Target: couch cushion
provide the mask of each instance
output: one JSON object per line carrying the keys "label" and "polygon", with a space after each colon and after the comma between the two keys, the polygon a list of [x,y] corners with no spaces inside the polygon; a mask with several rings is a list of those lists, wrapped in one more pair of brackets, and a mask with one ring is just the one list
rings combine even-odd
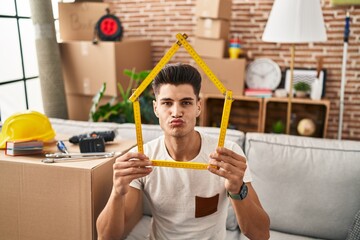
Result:
{"label": "couch cushion", "polygon": [[247,133],[246,138],[245,149],[253,177],[253,185],[258,194],[261,201],[271,220],[271,229],[289,233],[328,239],[344,239],[356,213],[360,208],[360,142],[332,140],[283,135],[254,133]]}
{"label": "couch cushion", "polygon": [[[64,134],[75,135],[89,133],[92,131],[106,131],[113,130],[117,132],[117,138],[122,139],[136,139],[135,124],[131,123],[125,123],[123,124],[107,122],[96,122],[78,121],[70,120],[56,119],[52,118],[50,121],[54,130],[58,133]],[[162,133],[159,125],[144,124],[142,125],[143,141],[147,142],[161,135]]]}
{"label": "couch cushion", "polygon": [[[232,141],[236,143],[243,149],[244,145],[245,138],[245,134],[242,132],[238,130],[232,129],[227,129],[226,131],[226,135],[225,140],[227,140]],[[214,127],[200,127],[198,126],[194,128],[199,131],[215,137],[218,137],[220,132],[220,128]]]}
{"label": "couch cushion", "polygon": [[349,232],[347,237],[346,240],[358,240],[360,236],[360,209],[355,216],[352,226],[349,228]]}
{"label": "couch cushion", "polygon": [[[124,124],[105,122],[93,122],[81,121],[67,120],[51,118],[50,121],[54,129],[57,133],[73,135],[88,133],[92,131],[100,131],[117,130],[117,138],[124,139],[136,139],[135,124],[131,123],[124,123]],[[142,125],[143,142],[147,142],[158,137],[162,135],[162,131],[159,125],[143,124]],[[239,130],[227,129],[226,140],[230,140],[235,142],[243,148],[245,138],[245,134]],[[197,126],[196,129],[200,131],[216,137],[219,136],[220,129],[213,127],[201,127]]]}
{"label": "couch cushion", "polygon": [[[285,233],[275,231],[271,230],[270,233],[270,240],[319,240],[319,238],[306,237],[304,236],[296,235]],[[240,240],[249,240],[246,236],[241,233],[240,238]]]}

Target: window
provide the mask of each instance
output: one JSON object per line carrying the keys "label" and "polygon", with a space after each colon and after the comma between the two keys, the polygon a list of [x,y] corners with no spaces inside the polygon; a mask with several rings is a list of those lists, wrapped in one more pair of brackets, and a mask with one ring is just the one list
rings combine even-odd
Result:
{"label": "window", "polygon": [[[34,32],[31,16],[30,5],[28,0],[1,0],[0,17],[0,29],[1,33],[0,44],[0,122],[5,120],[9,116],[14,113],[28,109],[44,112],[41,94],[41,90],[37,60]],[[57,0],[52,0],[54,18],[58,19]],[[57,28],[57,21],[55,21],[56,26]]]}

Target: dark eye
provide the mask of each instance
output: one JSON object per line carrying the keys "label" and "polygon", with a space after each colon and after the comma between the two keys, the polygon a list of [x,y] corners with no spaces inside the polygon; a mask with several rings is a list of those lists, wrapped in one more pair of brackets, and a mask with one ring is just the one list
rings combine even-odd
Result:
{"label": "dark eye", "polygon": [[160,104],[167,106],[171,106],[172,102],[163,102]]}
{"label": "dark eye", "polygon": [[192,102],[190,101],[184,101],[183,100],[182,105],[192,105]]}

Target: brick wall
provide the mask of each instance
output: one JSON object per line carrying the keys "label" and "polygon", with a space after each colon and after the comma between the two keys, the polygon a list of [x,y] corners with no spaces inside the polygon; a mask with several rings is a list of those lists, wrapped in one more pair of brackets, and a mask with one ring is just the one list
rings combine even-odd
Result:
{"label": "brick wall", "polygon": [[[176,39],[175,35],[180,32],[189,34],[189,44],[193,43],[193,31],[196,22],[195,11],[195,0],[148,0],[144,1],[132,0],[104,0],[112,3],[113,10],[123,23],[125,31],[125,37],[143,37],[152,39],[154,66]],[[296,45],[296,53],[295,68],[316,68],[317,58],[323,57],[324,66],[327,70],[326,89],[326,98],[332,100],[327,133],[327,138],[337,138],[341,76],[343,49],[343,37],[346,8],[332,7],[329,0],[321,0],[322,8],[327,30],[328,41],[322,43],[302,44]],[[260,57],[269,57],[278,63],[283,70],[290,65],[290,45],[285,44],[265,43],[261,39],[264,28],[274,0],[233,0],[231,27],[231,33],[239,34],[244,43],[243,46],[247,53],[248,62]],[[345,92],[345,102],[342,139],[360,140],[360,38],[360,6],[349,8],[351,18],[346,75],[347,81]],[[189,62],[190,58],[184,49],[180,49],[175,55],[171,62]]]}

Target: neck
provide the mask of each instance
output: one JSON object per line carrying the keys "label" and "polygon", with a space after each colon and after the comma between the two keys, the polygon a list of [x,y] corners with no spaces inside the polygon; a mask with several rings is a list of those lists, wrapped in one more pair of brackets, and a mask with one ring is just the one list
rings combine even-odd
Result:
{"label": "neck", "polygon": [[165,145],[169,154],[174,160],[179,161],[189,161],[193,159],[197,156],[200,151],[201,145],[201,139],[200,135],[197,131],[193,131],[192,133],[187,135],[187,136],[182,137],[178,137],[166,136],[165,139]]}

